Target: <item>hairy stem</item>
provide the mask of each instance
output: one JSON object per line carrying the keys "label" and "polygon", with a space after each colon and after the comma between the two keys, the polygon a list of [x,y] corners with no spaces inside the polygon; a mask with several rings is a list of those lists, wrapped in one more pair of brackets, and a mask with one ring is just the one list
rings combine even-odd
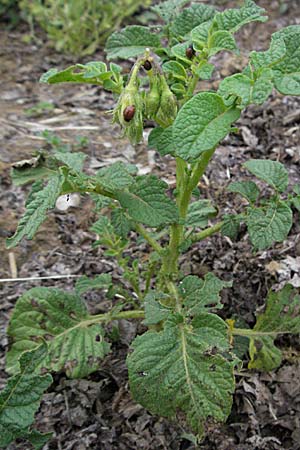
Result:
{"label": "hairy stem", "polygon": [[81,322],[80,326],[87,326],[91,325],[95,323],[106,322],[110,322],[115,320],[126,319],[135,319],[144,318],[145,314],[143,310],[132,310],[128,311],[122,311],[114,314],[113,311],[111,314],[110,312],[102,314],[88,316],[90,318],[83,322]]}
{"label": "hairy stem", "polygon": [[268,336],[275,337],[280,334],[288,334],[291,332],[287,331],[258,331],[251,329],[245,329],[233,328],[230,332],[232,335],[249,337],[250,338],[261,337]]}
{"label": "hairy stem", "polygon": [[197,233],[191,236],[190,238],[193,244],[200,241],[220,231],[223,225],[223,222],[220,222],[216,224]]}
{"label": "hairy stem", "polygon": [[161,254],[163,250],[163,249],[157,241],[153,238],[150,235],[145,228],[145,227],[138,223],[135,226],[136,230],[152,247],[158,254]]}

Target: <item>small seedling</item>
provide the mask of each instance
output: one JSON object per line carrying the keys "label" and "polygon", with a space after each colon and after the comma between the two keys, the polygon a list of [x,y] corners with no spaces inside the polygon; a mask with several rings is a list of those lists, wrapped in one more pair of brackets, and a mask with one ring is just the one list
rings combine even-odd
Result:
{"label": "small seedling", "polygon": [[[133,144],[141,143],[146,119],[155,125],[148,138],[148,146],[176,161],[176,188],[172,192],[166,182],[153,175],[137,176],[135,166],[117,162],[90,175],[82,171],[85,154],[58,148],[40,155],[34,167],[14,167],[12,174],[16,184],[33,183],[29,201],[15,234],[6,242],[9,248],[16,246],[23,238],[32,239],[59,196],[75,192],[91,196],[101,213],[91,228],[97,238],[94,245],[104,247],[106,257],[114,257],[123,273],[123,282],[112,284],[111,275],[103,273],[91,280],[84,276],[78,280],[73,293],[51,288],[34,288],[24,293],[17,303],[8,327],[11,346],[7,356],[7,371],[12,376],[0,397],[0,446],[6,445],[18,436],[37,441],[37,434],[30,427],[42,393],[50,383],[50,372],[65,372],[68,377],[78,378],[87,376],[101,367],[101,361],[111,350],[105,325],[119,319],[142,319],[147,331],[133,340],[127,360],[130,388],[134,399],[154,414],[182,421],[201,439],[208,424],[224,422],[230,413],[235,385],[234,371],[238,371],[241,363],[235,352],[235,340],[241,336],[247,339],[250,358],[249,368],[268,371],[280,366],[282,355],[275,343],[277,335],[300,332],[300,291],[287,284],[281,291],[269,291],[264,312],[260,313],[253,329],[238,328],[234,320],[224,321],[217,313],[222,306],[220,291],[232,285],[209,273],[203,278],[182,275],[179,259],[192,245],[219,232],[235,240],[242,222],[247,228],[250,241],[256,251],[264,250],[286,239],[293,223],[293,210],[300,210],[300,186],[288,194],[288,173],[279,161],[251,159],[244,164],[245,172],[254,179],[232,181],[227,190],[245,198],[243,213],[220,216],[212,226],[208,222],[218,214],[217,207],[199,193],[198,185],[219,143],[231,132],[243,109],[252,104],[261,105],[270,97],[274,88],[283,95],[300,95],[300,26],[290,26],[273,33],[268,51],[250,53],[248,65],[241,72],[227,77],[220,82],[217,90],[195,92],[199,81],[210,79],[215,68],[210,58],[222,51],[239,52],[234,35],[242,26],[254,21],[266,22],[265,10],[249,0],[240,8],[220,12],[206,4],[197,3],[183,8],[184,0],[169,0],[153,8],[165,23],[159,27],[130,26],[109,36],[106,48],[108,59],[136,59],[129,76],[124,75],[120,66],[114,63],[94,62],[74,65],[64,70],[51,69],[40,78],[43,83],[80,82],[102,86],[118,98],[112,119]],[[106,289],[108,297],[117,299],[110,310],[102,314],[90,315],[81,296],[89,289]],[[147,257],[130,260],[127,250],[136,234],[143,239],[142,253],[147,242]],[[267,198],[260,190],[262,182],[268,185],[270,194]]]}

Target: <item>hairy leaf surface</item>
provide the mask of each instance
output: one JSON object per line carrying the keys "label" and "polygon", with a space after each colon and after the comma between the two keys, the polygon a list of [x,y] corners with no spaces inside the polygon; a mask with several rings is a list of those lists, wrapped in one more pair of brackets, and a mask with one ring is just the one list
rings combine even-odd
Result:
{"label": "hairy leaf surface", "polygon": [[217,211],[211,204],[210,200],[199,200],[194,202],[189,205],[188,211],[186,219],[186,226],[197,227],[203,228],[207,226],[209,218],[216,217]]}
{"label": "hairy leaf surface", "polygon": [[18,358],[24,351],[38,347],[41,337],[48,342],[48,353],[45,357],[40,359],[39,368],[43,367],[50,371],[65,371],[69,377],[75,378],[84,377],[98,369],[100,360],[109,352],[109,344],[104,341],[104,331],[100,325],[88,323],[88,311],[79,296],[56,289],[48,288],[33,288],[28,291],[18,300],[9,324],[8,333],[13,340],[13,345],[7,356],[7,369],[9,373],[15,373],[18,369]]}
{"label": "hairy leaf surface", "polygon": [[41,76],[40,82],[52,84],[56,83],[65,82],[88,83],[95,84],[101,84],[112,76],[112,72],[107,70],[107,65],[103,62],[98,62],[90,62],[86,64],[79,64],[73,65],[64,70],[60,71],[56,69],[51,69]]}
{"label": "hairy leaf surface", "polygon": [[214,93],[207,92],[203,92],[196,95],[183,106],[173,124],[173,140],[176,154],[185,160],[195,160],[203,152],[214,148],[230,131],[232,123],[239,118],[240,114],[239,110],[235,108],[227,108],[220,96]]}
{"label": "hairy leaf surface", "polygon": [[[266,336],[258,336],[250,340],[250,357],[249,368],[261,370],[272,370],[279,366],[281,362],[281,351],[273,344],[277,333],[300,333],[300,291],[291,285],[287,284],[284,288],[277,292],[269,291],[266,308],[264,312],[258,315],[256,323],[254,327],[254,331],[259,332],[266,333]],[[267,332],[274,332],[274,336],[267,336]]]}
{"label": "hairy leaf surface", "polygon": [[116,196],[123,208],[127,209],[129,215],[135,220],[151,227],[157,227],[164,224],[173,223],[178,220],[178,213],[176,205],[165,193],[166,188],[168,187],[166,183],[154,176],[151,175],[137,178],[137,183],[127,190],[117,192]]}
{"label": "hairy leaf surface", "polygon": [[213,273],[207,273],[203,279],[191,275],[184,278],[179,287],[179,292],[183,299],[183,305],[188,314],[193,315],[201,313],[211,308],[222,308],[223,306],[220,301],[220,293],[223,288],[230,287],[232,286],[232,282],[225,282],[216,277]]}
{"label": "hairy leaf surface", "polygon": [[75,291],[80,295],[94,289],[108,289],[112,284],[112,278],[110,274],[102,273],[104,274],[100,274],[93,278],[90,278],[85,275],[84,275],[77,280],[75,286]]}
{"label": "hairy leaf surface", "polygon": [[169,22],[175,18],[180,12],[180,7],[184,6],[189,1],[187,0],[167,0],[165,1],[160,3],[150,8],[157,13],[165,22]]}
{"label": "hairy leaf surface", "polygon": [[107,167],[102,168],[97,171],[96,178],[100,182],[101,186],[107,190],[112,191],[125,188],[133,184],[134,180],[132,176],[132,172],[128,166],[122,162],[117,162]]}
{"label": "hairy leaf surface", "polygon": [[270,247],[275,242],[281,242],[285,240],[292,226],[293,217],[291,208],[281,201],[276,202],[272,202],[265,208],[254,208],[250,210],[246,220],[250,239],[255,249],[262,250]]}
{"label": "hairy leaf surface", "polygon": [[239,194],[245,198],[251,203],[254,203],[257,199],[260,193],[260,191],[256,184],[252,181],[245,181],[241,182],[234,182],[230,183],[227,189],[230,192]]}
{"label": "hairy leaf surface", "polygon": [[[35,414],[39,406],[41,397],[43,393],[52,382],[51,374],[41,375],[33,373],[38,365],[41,358],[44,358],[47,352],[47,347],[43,345],[36,350],[24,354],[20,360],[20,369],[18,373],[9,379],[6,386],[0,393],[0,446],[5,447],[17,437],[30,438],[29,426],[33,423]],[[36,448],[40,448],[38,445]]]}
{"label": "hairy leaf surface", "polygon": [[214,32],[209,38],[208,41],[209,57],[214,55],[219,52],[223,50],[232,51],[237,51],[238,49],[236,42],[234,38],[230,32],[223,30],[222,30]]}
{"label": "hairy leaf surface", "polygon": [[173,135],[172,126],[166,128],[157,127],[152,130],[149,136],[148,142],[149,148],[154,148],[163,156],[169,154],[174,155]]}
{"label": "hairy leaf surface", "polygon": [[244,165],[248,170],[258,178],[264,181],[271,186],[276,190],[280,192],[284,192],[287,188],[288,184],[288,173],[284,166],[280,163],[276,161],[266,160],[260,160],[254,159],[246,162]]}
{"label": "hairy leaf surface", "polygon": [[166,305],[169,300],[169,296],[163,293],[157,292],[149,292],[146,296],[144,301],[145,315],[145,320],[142,322],[146,325],[154,325],[168,318],[172,315],[173,310]]}
{"label": "hairy leaf surface", "polygon": [[7,239],[7,247],[10,248],[16,246],[25,235],[28,239],[32,239],[39,227],[46,219],[48,210],[54,207],[56,201],[60,194],[63,182],[63,178],[60,174],[55,176],[51,177],[48,183],[41,191],[36,193],[32,201],[27,206],[25,213],[19,222],[16,232],[12,237]]}
{"label": "hairy leaf surface", "polygon": [[229,349],[226,324],[219,317],[209,314],[203,314],[193,321],[190,325],[167,322],[164,330],[160,332],[148,331],[143,335],[136,338],[132,345],[134,350],[127,360],[129,371],[130,386],[134,398],[153,413],[174,418],[178,410],[185,413],[187,421],[195,432],[202,434],[205,422],[209,417],[219,421],[225,421],[231,409],[231,397],[234,390],[233,362],[226,359],[225,355]]}
{"label": "hairy leaf surface", "polygon": [[212,6],[201,4],[194,4],[189,7],[184,9],[176,18],[173,23],[171,27],[171,32],[176,38],[180,37],[187,37],[192,29],[198,26],[203,23],[208,21],[214,17],[216,10]]}
{"label": "hairy leaf surface", "polygon": [[143,53],[147,47],[148,48],[153,49],[161,47],[159,37],[150,31],[148,27],[133,25],[125,28],[119,32],[115,32],[109,37],[107,41],[105,50],[106,50],[108,59],[112,59],[119,58],[126,59],[137,56]]}
{"label": "hairy leaf surface", "polygon": [[245,0],[244,6],[238,9],[227,9],[223,12],[217,13],[214,19],[214,26],[219,30],[224,30],[229,31],[233,33],[237,31],[244,25],[251,22],[255,21],[264,22],[267,20],[267,16],[265,16],[266,10],[256,5],[253,0]]}

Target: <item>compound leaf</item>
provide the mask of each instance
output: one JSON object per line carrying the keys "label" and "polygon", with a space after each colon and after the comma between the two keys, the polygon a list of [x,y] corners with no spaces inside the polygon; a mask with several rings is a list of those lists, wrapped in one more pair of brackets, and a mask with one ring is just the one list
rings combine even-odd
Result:
{"label": "compound leaf", "polygon": [[176,205],[165,193],[166,188],[168,187],[166,183],[154,176],[151,175],[138,177],[136,183],[127,190],[120,191],[116,193],[116,197],[123,208],[127,209],[129,215],[135,220],[151,227],[157,227],[164,224],[177,222],[178,218],[178,211]]}
{"label": "compound leaf", "polygon": [[238,119],[240,115],[240,111],[236,108],[227,108],[223,101],[222,97],[214,93],[208,92],[202,92],[196,95],[183,106],[179,112],[173,124],[173,141],[176,154],[185,160],[194,160],[204,151],[213,149],[230,131],[232,123]]}
{"label": "compound leaf", "polygon": [[233,367],[234,363],[223,356],[229,349],[227,334],[227,327],[223,320],[213,314],[203,314],[188,325],[184,323],[177,324],[170,321],[166,322],[164,330],[160,332],[149,331],[135,339],[132,345],[134,350],[127,359],[129,374],[130,386],[134,398],[153,413],[168,417],[174,418],[178,410],[183,412],[186,416],[187,421],[193,430],[199,434],[203,434],[205,421],[210,417],[218,421],[225,421],[230,411],[234,386]]}
{"label": "compound leaf", "polygon": [[100,325],[96,324],[90,325],[88,311],[79,296],[56,289],[42,287],[31,289],[21,296],[18,300],[9,324],[8,333],[14,342],[7,356],[7,371],[14,374],[18,369],[18,358],[25,351],[37,347],[41,338],[48,342],[48,354],[41,358],[38,367],[57,372],[64,370],[70,378],[80,378],[86,376],[99,368],[99,362],[109,351],[109,344],[104,341],[104,331]]}
{"label": "compound leaf", "polygon": [[210,308],[222,308],[223,306],[220,301],[220,291],[224,288],[233,286],[231,282],[224,282],[211,273],[207,273],[203,279],[196,276],[188,276],[184,278],[179,287],[179,292],[183,300],[183,305],[188,314],[193,315],[201,313]]}
{"label": "compound leaf", "polygon": [[142,26],[133,25],[125,28],[118,32],[111,34],[107,41],[105,50],[106,50],[108,59],[120,58],[125,59],[137,56],[145,52],[145,48],[155,49],[161,46],[159,37],[152,32],[151,32],[149,28]]}
{"label": "compound leaf", "polygon": [[109,289],[112,285],[112,278],[110,274],[103,273],[93,278],[90,278],[85,275],[79,278],[76,282],[75,286],[75,290],[78,295],[80,295],[94,289]]}
{"label": "compound leaf", "polygon": [[[260,370],[272,370],[279,366],[281,362],[281,352],[274,344],[274,340],[277,334],[284,333],[300,333],[300,298],[299,289],[294,288],[292,285],[286,284],[284,288],[277,292],[269,291],[267,299],[266,309],[263,313],[258,315],[256,323],[253,331],[258,333],[255,338],[251,338],[249,350],[251,359],[248,367]],[[259,335],[259,333],[266,333],[266,336]],[[268,332],[271,332],[269,337]]]}
{"label": "compound leaf", "polygon": [[268,160],[260,160],[254,159],[246,162],[244,165],[248,170],[258,178],[264,181],[276,190],[276,191],[283,192],[287,189],[288,183],[288,173],[284,166],[280,162]]}
{"label": "compound leaf", "polygon": [[260,193],[260,191],[256,184],[252,181],[244,181],[242,182],[232,182],[227,188],[228,191],[233,193],[237,193],[248,200],[251,203],[255,203]]}
{"label": "compound leaf", "polygon": [[208,219],[213,217],[217,215],[217,210],[212,206],[210,200],[199,200],[194,202],[189,205],[188,211],[186,219],[186,226],[197,227],[203,228],[207,226],[208,222]]}
{"label": "compound leaf", "polygon": [[8,380],[7,384],[0,394],[0,446],[5,447],[16,438],[20,437],[29,438],[31,433],[28,429],[34,420],[34,416],[39,406],[41,397],[43,393],[52,382],[51,374],[41,375],[34,373],[38,365],[41,358],[44,358],[47,353],[47,348],[44,343],[36,350],[28,352],[21,356],[20,361],[20,368],[19,372]]}
{"label": "compound leaf", "polygon": [[227,9],[224,11],[216,14],[214,20],[214,28],[221,30],[225,30],[234,33],[240,29],[244,25],[254,21],[264,22],[267,20],[267,16],[264,15],[266,11],[262,8],[256,5],[253,0],[245,0],[245,5],[238,9]]}
{"label": "compound leaf", "polygon": [[12,237],[7,239],[7,247],[10,248],[17,245],[23,237],[27,236],[27,238],[31,240],[41,224],[43,223],[47,216],[47,211],[55,206],[55,203],[60,194],[63,183],[63,177],[60,175],[56,175],[51,177],[47,185],[40,191],[35,194],[33,199],[27,206],[25,213],[19,222],[16,232]]}
{"label": "compound leaf", "polygon": [[194,4],[189,7],[184,9],[176,18],[173,23],[170,29],[172,34],[177,38],[179,37],[188,38],[189,33],[196,27],[203,23],[208,21],[214,17],[216,10],[212,7],[208,5],[200,4]]}
{"label": "compound leaf", "polygon": [[262,250],[268,248],[275,242],[281,242],[285,240],[292,226],[293,217],[292,210],[283,201],[272,202],[265,208],[251,208],[246,220],[250,239],[255,249]]}

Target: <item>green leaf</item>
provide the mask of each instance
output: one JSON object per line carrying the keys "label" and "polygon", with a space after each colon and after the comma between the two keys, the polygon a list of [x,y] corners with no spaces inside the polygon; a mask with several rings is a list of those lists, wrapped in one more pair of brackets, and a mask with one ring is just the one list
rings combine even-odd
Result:
{"label": "green leaf", "polygon": [[238,49],[236,42],[234,38],[231,33],[227,31],[221,30],[222,31],[217,31],[215,32],[209,37],[208,42],[208,49],[209,51],[208,56],[210,57],[223,50],[232,51],[237,51]]}
{"label": "green leaf", "polygon": [[208,63],[205,63],[201,65],[195,70],[195,72],[199,77],[200,79],[204,80],[208,80],[210,79],[215,68],[216,67],[212,64]]}
{"label": "green leaf", "polygon": [[164,63],[162,67],[164,71],[165,72],[172,75],[172,77],[177,79],[185,81],[187,78],[187,74],[185,69],[183,65],[176,61],[169,61],[165,63]]}
{"label": "green leaf", "polygon": [[80,172],[81,171],[83,167],[84,161],[86,159],[87,155],[81,152],[72,153],[68,152],[56,151],[54,153],[54,157],[76,172]]}
{"label": "green leaf", "polygon": [[112,285],[112,278],[110,274],[103,273],[93,278],[90,278],[85,275],[84,275],[77,280],[75,286],[75,290],[78,295],[80,295],[94,289],[109,289]]}
{"label": "green leaf", "polygon": [[223,354],[229,350],[226,324],[219,317],[209,314],[203,314],[189,324],[167,322],[163,331],[159,332],[149,331],[136,338],[132,345],[134,352],[127,357],[130,386],[134,399],[153,413],[172,418],[180,411],[186,415],[187,422],[195,432],[202,436],[204,429],[204,424],[208,418],[218,421],[225,421],[231,409],[232,395],[234,389],[233,362],[227,360]]}
{"label": "green leaf", "polygon": [[274,65],[282,60],[286,53],[286,46],[284,41],[282,37],[275,34],[272,35],[270,47],[267,51],[262,52],[258,52],[254,51],[250,53],[250,63],[256,72],[257,71],[267,68],[272,68]]}
{"label": "green leaf", "polygon": [[180,11],[180,7],[181,7],[187,3],[188,3],[188,0],[168,0],[151,7],[151,9],[157,13],[164,21],[168,23],[172,20],[178,15]]}
{"label": "green leaf", "polygon": [[227,191],[240,194],[241,196],[245,198],[251,203],[255,203],[260,193],[259,189],[255,183],[251,181],[246,181],[242,182],[233,182],[227,187]]}
{"label": "green leaf", "polygon": [[257,6],[253,0],[245,0],[244,6],[238,9],[226,9],[225,11],[217,13],[214,18],[214,28],[218,30],[225,30],[234,33],[240,29],[244,25],[254,21],[265,22],[268,18],[264,14],[267,12],[262,7]]}
{"label": "green leaf", "polygon": [[186,226],[197,227],[203,228],[207,226],[208,222],[208,219],[213,217],[217,215],[217,210],[212,206],[210,200],[199,200],[194,202],[189,205],[188,211],[186,219]]}
{"label": "green leaf", "polygon": [[267,208],[254,208],[250,210],[246,220],[250,239],[255,249],[262,250],[268,248],[275,242],[282,242],[286,239],[291,228],[292,227],[293,217],[291,209],[282,201],[272,202],[265,207]]}
{"label": "green leaf", "polygon": [[238,97],[240,106],[243,110],[248,105],[252,103],[257,104],[263,104],[271,94],[273,89],[272,72],[270,69],[265,69],[256,80],[253,80],[244,74],[236,74],[225,78],[219,85],[218,94],[222,96],[226,104],[231,105]]}
{"label": "green leaf", "polygon": [[164,193],[168,186],[165,182],[152,175],[146,176],[138,177],[135,185],[133,185],[130,189],[117,192],[116,197],[123,208],[127,209],[128,213],[135,221],[143,223],[151,227],[156,227],[170,223],[174,223],[178,221],[178,212],[176,204]]}
{"label": "green leaf", "polygon": [[117,208],[112,211],[111,216],[111,223],[113,227],[116,234],[124,239],[126,239],[132,227],[132,223],[131,222],[122,208]]}
{"label": "green leaf", "polygon": [[161,46],[159,37],[152,32],[151,32],[149,28],[142,26],[133,25],[125,28],[118,32],[111,34],[107,41],[105,50],[107,54],[108,59],[112,59],[119,58],[126,59],[137,56],[144,53],[146,48],[155,49]]}
{"label": "green leaf", "polygon": [[23,237],[27,236],[28,239],[32,239],[39,227],[44,221],[46,219],[48,210],[54,207],[57,199],[60,195],[63,179],[61,175],[58,175],[51,177],[48,183],[40,192],[36,193],[32,201],[28,205],[24,215],[20,220],[16,231],[13,237],[7,239],[7,249],[15,246],[20,242]]}
{"label": "green leaf", "polygon": [[54,175],[55,172],[47,167],[45,163],[45,159],[43,155],[39,153],[39,155],[28,160],[19,161],[13,164],[11,172],[11,177],[14,184],[18,186],[40,180],[45,180]]}
{"label": "green leaf", "polygon": [[148,142],[149,148],[156,148],[157,152],[164,156],[168,154],[174,155],[173,135],[172,126],[165,128],[157,127],[153,129],[149,135]]}
{"label": "green leaf", "polygon": [[[258,315],[253,331],[258,333],[256,337],[250,339],[250,357],[249,368],[268,371],[277,368],[281,362],[281,352],[274,344],[274,340],[277,334],[284,333],[293,333],[298,334],[300,331],[300,300],[299,289],[294,288],[291,284],[286,284],[284,288],[277,292],[269,291],[267,299],[267,303],[265,311]],[[266,333],[266,336],[259,336],[260,333]],[[268,332],[270,332],[271,336],[267,336]]]}
{"label": "green leaf", "polygon": [[213,149],[230,131],[232,123],[239,118],[240,114],[239,110],[235,108],[227,108],[223,101],[222,97],[214,93],[208,92],[202,92],[196,95],[183,106],[179,112],[173,124],[173,140],[176,154],[185,160],[194,160],[204,151]]}
{"label": "green leaf", "polygon": [[176,18],[173,23],[170,29],[171,33],[176,37],[188,38],[189,33],[196,27],[203,23],[208,21],[214,17],[216,10],[212,6],[201,4],[194,4],[189,7],[184,9]]}
{"label": "green leaf", "polygon": [[143,323],[148,326],[157,324],[162,321],[166,320],[168,318],[172,315],[172,309],[165,306],[163,302],[167,302],[169,300],[169,296],[165,294],[157,292],[151,292],[146,295],[144,301],[145,315],[145,319]]}
{"label": "green leaf", "polygon": [[263,160],[251,159],[243,165],[253,174],[258,178],[264,181],[269,185],[275,189],[276,191],[283,192],[287,189],[288,185],[288,173],[284,166],[280,163],[276,161],[267,160]]}
{"label": "green leaf", "polygon": [[103,84],[104,80],[111,78],[112,72],[107,70],[107,65],[103,62],[94,62],[90,62],[86,64],[79,64],[73,65],[59,72],[57,69],[51,69],[41,76],[40,82],[45,83],[51,84],[65,82],[85,83],[98,84]]}
{"label": "green leaf", "polygon": [[171,49],[171,54],[180,60],[183,61],[189,65],[191,65],[191,60],[186,56],[186,52],[187,48],[191,45],[191,42],[184,42],[174,45]]}
{"label": "green leaf", "polygon": [[202,51],[204,48],[208,46],[208,40],[213,20],[209,20],[209,21],[203,23],[194,28],[191,32],[191,37],[193,44],[194,49],[198,51]]}
{"label": "green leaf", "polygon": [[8,333],[14,342],[7,356],[7,371],[14,374],[18,369],[18,358],[25,351],[37,347],[41,338],[48,342],[48,354],[40,359],[38,367],[57,372],[64,370],[70,378],[80,378],[85,377],[99,368],[100,362],[109,351],[109,344],[104,341],[104,331],[99,324],[89,324],[90,317],[85,305],[79,296],[56,289],[42,287],[31,289],[21,296],[17,302],[8,327]]}
{"label": "green leaf", "polygon": [[19,373],[8,379],[7,384],[0,394],[0,446],[5,448],[15,439],[19,437],[27,438],[30,433],[28,429],[34,421],[34,416],[39,406],[42,394],[48,388],[52,381],[51,374],[41,375],[34,373],[37,366],[41,358],[44,358],[47,352],[47,346],[44,344],[36,350],[24,354],[20,359],[20,368]]}
{"label": "green leaf", "polygon": [[112,191],[120,189],[123,189],[132,185],[134,181],[130,167],[122,162],[117,162],[107,167],[102,168],[97,171],[96,178],[103,188]]}
{"label": "green leaf", "polygon": [[240,227],[241,220],[241,216],[239,215],[224,215],[223,220],[223,224],[221,230],[221,231],[224,236],[228,236],[230,239],[235,240],[237,237]]}
{"label": "green leaf", "polygon": [[285,95],[300,95],[300,25],[291,25],[273,34],[273,39],[283,40],[286,48],[286,53],[277,63],[272,65],[272,68],[274,72],[274,80],[276,89],[281,93]]}
{"label": "green leaf", "polygon": [[202,313],[208,309],[213,308],[222,308],[223,306],[220,301],[220,291],[224,288],[232,286],[232,282],[224,282],[211,273],[205,275],[204,279],[201,279],[196,276],[189,276],[184,278],[179,287],[179,292],[183,299],[183,306],[189,315],[196,315]]}

